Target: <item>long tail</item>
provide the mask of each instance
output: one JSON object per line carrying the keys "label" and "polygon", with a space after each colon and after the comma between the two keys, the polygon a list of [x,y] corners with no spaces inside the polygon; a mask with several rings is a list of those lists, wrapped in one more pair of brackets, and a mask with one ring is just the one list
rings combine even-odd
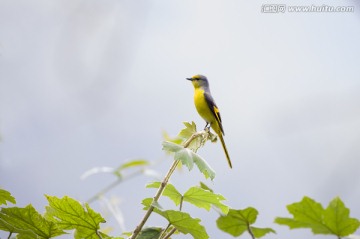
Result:
{"label": "long tail", "polygon": [[227,150],[223,137],[223,136],[220,132],[218,135],[219,137],[224,151],[228,162],[230,168],[232,168],[232,164]]}

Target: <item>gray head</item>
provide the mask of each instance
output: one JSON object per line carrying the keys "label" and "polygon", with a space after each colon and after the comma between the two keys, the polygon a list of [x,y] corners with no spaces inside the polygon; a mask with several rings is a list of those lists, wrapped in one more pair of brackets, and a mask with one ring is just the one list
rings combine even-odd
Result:
{"label": "gray head", "polygon": [[186,79],[191,81],[195,88],[198,88],[209,87],[209,84],[207,79],[206,76],[198,74],[199,75],[194,75],[194,76],[190,78],[186,78]]}

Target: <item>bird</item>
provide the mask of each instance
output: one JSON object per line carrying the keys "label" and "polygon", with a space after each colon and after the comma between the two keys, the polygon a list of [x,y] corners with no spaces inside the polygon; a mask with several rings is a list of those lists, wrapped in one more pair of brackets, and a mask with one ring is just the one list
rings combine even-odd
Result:
{"label": "bird", "polygon": [[226,156],[226,158],[230,168],[232,168],[232,164],[230,158],[223,136],[225,135],[223,129],[222,122],[219,110],[211,94],[208,80],[206,76],[198,74],[186,79],[191,81],[194,87],[194,103],[197,111],[201,117],[205,120],[206,124],[204,129],[211,127],[219,137],[224,151]]}

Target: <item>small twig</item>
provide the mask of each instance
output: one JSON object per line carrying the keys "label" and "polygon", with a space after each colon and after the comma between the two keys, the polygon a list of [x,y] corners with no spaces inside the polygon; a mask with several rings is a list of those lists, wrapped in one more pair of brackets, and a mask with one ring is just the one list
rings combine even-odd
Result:
{"label": "small twig", "polygon": [[8,238],[9,239],[10,239],[13,232],[10,232]]}
{"label": "small twig", "polygon": [[[163,192],[171,176],[175,170],[180,161],[179,160],[175,160],[168,171],[156,193],[153,199],[153,203],[158,201],[158,200]],[[152,204],[148,209],[146,213],[140,223],[136,228],[133,233],[129,239],[135,239],[138,235],[153,211],[155,207]],[[188,140],[184,142],[183,147],[186,148],[190,145],[191,141],[193,140],[204,133],[203,131],[199,132],[195,132]],[[175,230],[173,233],[177,230],[175,228]]]}
{"label": "small twig", "polygon": [[170,222],[164,230],[163,230],[161,234],[158,238],[163,239],[164,235],[165,233],[166,235],[166,231],[170,228],[171,224]]}
{"label": "small twig", "polygon": [[175,228],[174,228],[162,239],[166,239],[171,238],[169,237],[175,233],[177,229]]}
{"label": "small twig", "polygon": [[181,197],[179,209],[179,211],[182,211],[183,200],[184,198],[182,195]]}
{"label": "small twig", "polygon": [[[157,202],[159,198],[164,190],[171,175],[180,161],[177,160],[173,162],[173,163],[166,175],[159,188],[156,194],[153,199],[153,202]],[[146,213],[140,223],[136,228],[133,233],[130,239],[135,239],[142,229],[144,225],[153,211],[155,206],[151,205]]]}

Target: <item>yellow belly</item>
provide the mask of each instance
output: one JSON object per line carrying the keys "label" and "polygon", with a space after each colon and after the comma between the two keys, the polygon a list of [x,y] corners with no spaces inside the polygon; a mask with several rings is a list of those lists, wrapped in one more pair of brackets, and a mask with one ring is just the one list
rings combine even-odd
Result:
{"label": "yellow belly", "polygon": [[213,123],[215,120],[215,118],[208,105],[204,96],[204,90],[200,89],[196,89],[195,92],[194,96],[194,100],[195,106],[199,114],[205,121],[209,123]]}

